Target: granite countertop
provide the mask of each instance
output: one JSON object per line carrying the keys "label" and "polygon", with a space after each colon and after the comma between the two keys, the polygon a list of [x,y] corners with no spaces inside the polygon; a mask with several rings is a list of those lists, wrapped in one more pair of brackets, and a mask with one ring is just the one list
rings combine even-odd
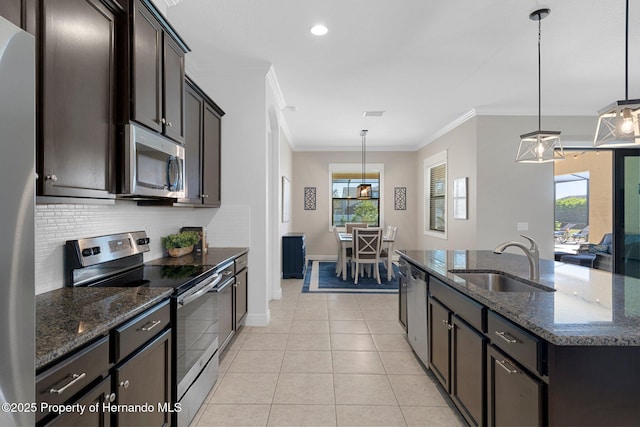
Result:
{"label": "granite countertop", "polygon": [[[59,289],[45,293],[36,296],[36,371],[69,352],[74,350],[104,334],[114,327],[168,297],[173,293],[174,288],[152,287],[114,288],[104,287],[100,288],[79,287]],[[210,248],[206,254],[191,254],[175,258],[168,257],[156,259],[146,263],[148,265],[171,265],[175,266],[194,265],[211,266],[212,269],[248,252],[248,248]]]}
{"label": "granite countertop", "polygon": [[206,254],[196,254],[194,253],[175,258],[169,257],[160,258],[144,263],[147,265],[208,265],[214,267],[225,263],[248,252],[249,249],[245,247],[209,247]]}
{"label": "granite countertop", "polygon": [[169,297],[173,293],[173,288],[148,288],[144,287],[122,288],[93,288],[83,287],[73,288],[67,287],[36,295],[36,319],[35,366],[37,370],[98,337],[107,334],[109,330],[137,314]]}
{"label": "granite countertop", "polygon": [[640,346],[640,279],[614,274],[604,271],[546,260],[540,261],[540,279],[537,283],[555,289],[555,292],[492,292],[476,286],[453,274],[449,269],[497,271],[528,280],[529,276],[529,265],[526,256],[505,253],[500,255],[487,251],[449,250],[397,250],[400,255],[456,289],[554,345],[571,346]]}

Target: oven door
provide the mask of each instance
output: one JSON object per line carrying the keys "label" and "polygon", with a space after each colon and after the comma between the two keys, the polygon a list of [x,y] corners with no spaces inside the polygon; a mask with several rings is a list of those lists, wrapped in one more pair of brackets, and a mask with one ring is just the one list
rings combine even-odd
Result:
{"label": "oven door", "polygon": [[185,152],[184,147],[162,136],[136,125],[130,124],[125,126],[124,173],[120,197],[146,196],[176,198],[185,198],[184,180]]}
{"label": "oven door", "polygon": [[[183,294],[176,297],[176,319],[175,323],[176,365],[177,400],[181,400],[185,393],[218,349],[218,328],[217,295],[215,287],[222,278],[216,273]],[[216,382],[216,378],[211,378],[211,385]]]}

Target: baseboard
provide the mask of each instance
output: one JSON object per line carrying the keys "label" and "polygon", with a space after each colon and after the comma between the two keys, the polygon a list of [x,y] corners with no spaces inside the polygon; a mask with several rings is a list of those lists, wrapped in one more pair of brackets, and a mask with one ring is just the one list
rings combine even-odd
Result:
{"label": "baseboard", "polygon": [[247,314],[244,320],[244,326],[268,326],[270,319],[270,311],[266,311],[268,312],[264,314]]}
{"label": "baseboard", "polygon": [[307,255],[306,257],[306,261],[316,261],[314,260],[321,261],[337,261],[337,255]]}
{"label": "baseboard", "polygon": [[272,292],[271,298],[274,300],[281,300],[282,298],[282,289],[280,286],[276,289],[273,289]]}

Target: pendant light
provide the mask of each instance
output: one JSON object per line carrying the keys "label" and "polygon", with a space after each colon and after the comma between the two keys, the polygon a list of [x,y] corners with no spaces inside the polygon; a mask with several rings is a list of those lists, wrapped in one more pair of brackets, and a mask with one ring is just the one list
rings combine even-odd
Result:
{"label": "pendant light", "polygon": [[363,129],[360,134],[362,139],[362,167],[361,184],[357,188],[357,199],[365,200],[371,198],[372,192],[372,188],[371,184],[366,184],[366,136],[369,131]]}
{"label": "pendant light", "polygon": [[516,158],[516,162],[525,163],[542,163],[551,162],[555,160],[564,159],[564,153],[560,138],[560,131],[545,131],[541,130],[541,56],[540,52],[541,40],[541,20],[550,15],[550,9],[540,9],[531,13],[529,16],[530,20],[538,21],[538,130],[520,136],[521,140]]}
{"label": "pendant light", "polygon": [[598,111],[599,117],[596,133],[593,145],[596,147],[621,147],[640,144],[640,129],[638,121],[638,116],[640,113],[640,99],[628,100],[628,55],[629,33],[629,0],[626,0],[625,52],[625,99],[617,101],[609,105]]}

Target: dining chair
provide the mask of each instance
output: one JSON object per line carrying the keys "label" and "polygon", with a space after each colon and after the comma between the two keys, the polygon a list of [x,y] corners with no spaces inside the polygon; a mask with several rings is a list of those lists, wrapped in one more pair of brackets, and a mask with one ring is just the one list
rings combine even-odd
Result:
{"label": "dining chair", "polygon": [[387,226],[385,233],[383,236],[382,248],[381,249],[380,256],[381,262],[383,259],[387,268],[387,281],[389,281],[395,277],[392,266],[392,262],[393,250],[398,227],[396,226]]}
{"label": "dining chair", "polygon": [[345,223],[345,230],[347,234],[352,234],[354,228],[367,228],[369,224],[365,223]]}
{"label": "dining chair", "polygon": [[[342,248],[342,244],[340,240],[339,233],[337,226],[333,225],[333,231],[336,241],[338,254],[335,271],[336,272],[336,276],[340,276],[342,272],[342,268],[343,262],[342,258],[343,254]],[[350,261],[352,257],[352,248],[346,248],[346,256],[347,266]]]}
{"label": "dining chair", "polygon": [[353,266],[352,273],[354,276],[354,283],[358,285],[358,278],[360,274],[360,267],[366,265],[372,265],[377,283],[381,284],[378,262],[380,261],[380,252],[382,241],[382,228],[353,228],[353,243],[352,262]]}

